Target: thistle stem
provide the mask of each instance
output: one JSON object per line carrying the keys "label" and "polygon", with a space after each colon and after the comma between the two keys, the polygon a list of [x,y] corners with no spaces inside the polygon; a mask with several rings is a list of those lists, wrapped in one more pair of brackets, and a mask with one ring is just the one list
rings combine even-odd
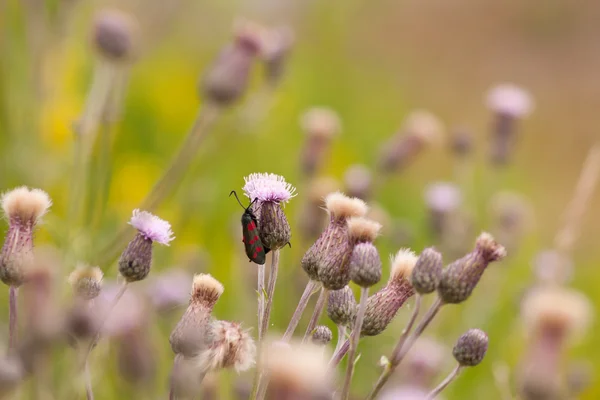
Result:
{"label": "thistle stem", "polygon": [[405,339],[405,343],[400,349],[397,345],[394,350],[390,362],[383,371],[371,392],[367,398],[367,400],[374,400],[384,385],[385,385],[396,368],[401,362],[417,339],[423,332],[436,315],[444,303],[438,297],[417,326],[414,332],[409,339]]}
{"label": "thistle stem", "polygon": [[350,347],[350,339],[346,339],[336,352],[334,354],[331,359],[329,363],[329,368],[331,371],[335,370],[345,355],[347,354]]}
{"label": "thistle stem", "polygon": [[268,330],[275,288],[278,272],[279,259],[280,255],[280,250],[278,249],[272,251],[272,258],[269,278],[267,290],[267,297],[262,319],[262,329],[261,329],[263,337],[265,336]]}
{"label": "thistle stem", "polygon": [[428,394],[426,400],[432,400],[441,392],[452,382],[458,377],[462,369],[462,368],[458,363],[453,370],[439,385]]}
{"label": "thistle stem", "polygon": [[306,342],[312,333],[316,326],[319,320],[324,308],[329,294],[329,290],[322,287],[320,293],[319,297],[315,306],[314,311],[307,327],[303,340],[303,342]]}
{"label": "thistle stem", "polygon": [[422,300],[421,296],[418,292],[415,297],[415,303],[413,311],[411,316],[396,345],[393,351],[391,360],[397,359],[410,333],[420,311],[421,301]]}
{"label": "thistle stem", "polygon": [[348,360],[344,384],[343,385],[340,400],[347,400],[349,396],[352,377],[354,369],[355,358],[365,313],[366,311],[367,301],[369,292],[369,288],[361,287],[361,293],[359,307],[350,339],[350,347],[348,355]]}
{"label": "thistle stem", "polygon": [[257,284],[258,302],[257,306],[258,326],[258,335],[259,341],[262,341],[264,335],[263,328],[263,319],[265,311],[265,265],[258,265],[257,280]]}
{"label": "thistle stem", "polygon": [[11,354],[15,348],[16,344],[17,315],[17,300],[18,288],[11,286],[9,288],[9,338],[8,353]]}
{"label": "thistle stem", "polygon": [[337,325],[338,330],[338,334],[337,343],[335,348],[334,353],[335,354],[339,351],[343,344],[346,340],[347,327],[343,325]]}
{"label": "thistle stem", "polygon": [[86,396],[87,400],[94,400],[94,396],[93,392],[92,387],[91,375],[89,367],[89,361],[87,360],[85,361],[84,370],[85,388],[86,392]]}
{"label": "thistle stem", "polygon": [[284,341],[289,341],[293,335],[310,299],[319,283],[313,280],[309,280],[301,297],[282,339]]}

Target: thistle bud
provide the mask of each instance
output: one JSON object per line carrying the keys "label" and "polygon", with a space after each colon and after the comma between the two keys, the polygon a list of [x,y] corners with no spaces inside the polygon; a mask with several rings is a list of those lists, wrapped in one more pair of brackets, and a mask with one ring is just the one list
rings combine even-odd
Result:
{"label": "thistle bud", "polygon": [[266,79],[271,86],[277,86],[279,83],[285,71],[285,65],[294,42],[294,35],[292,30],[288,27],[280,27],[270,30],[266,35],[263,47],[263,55],[265,67]]}
{"label": "thistle bud", "polygon": [[402,129],[387,142],[382,148],[380,154],[379,167],[384,172],[390,172],[404,168],[410,164],[418,154],[428,147],[439,141],[443,131],[442,125],[438,118],[427,111],[419,110],[411,113],[407,118]]}
{"label": "thistle bud", "polygon": [[470,367],[478,365],[483,360],[488,348],[488,342],[489,340],[487,334],[481,330],[477,329],[470,329],[460,337],[453,348],[453,355],[460,366],[468,366]]}
{"label": "thistle bud", "polygon": [[438,293],[443,302],[453,304],[461,303],[469,297],[476,286],[488,265],[492,262],[501,260],[505,257],[506,252],[503,246],[497,243],[491,235],[487,233],[483,233],[477,238],[475,249],[464,257],[451,263],[443,272],[438,288]]}
{"label": "thistle bud", "polygon": [[290,184],[286,182],[284,177],[275,174],[259,173],[255,173],[244,178],[245,182],[243,189],[246,196],[252,201],[258,199],[258,203],[253,208],[258,221],[258,226],[259,236],[264,246],[272,250],[280,249],[291,241],[291,230],[288,221],[282,208],[283,203],[285,203],[295,196],[295,188]]}
{"label": "thistle bud", "polygon": [[235,37],[233,43],[224,48],[202,79],[200,92],[209,100],[220,106],[226,106],[230,105],[241,97],[246,90],[248,85],[250,72],[255,58],[259,52],[262,40],[263,28],[255,24],[245,21],[238,23]]}
{"label": "thistle bud", "polygon": [[416,255],[412,252],[403,248],[394,257],[391,261],[392,265],[390,278],[386,286],[368,298],[365,315],[361,332],[361,336],[376,336],[383,332],[396,315],[398,311],[409,298],[414,295],[414,290],[409,280],[413,269],[417,261]]}
{"label": "thistle bud", "polygon": [[356,164],[347,169],[344,175],[344,181],[347,192],[349,196],[358,198],[367,201],[370,197],[373,186],[373,179],[371,170],[364,165]]}
{"label": "thistle bud", "polygon": [[0,278],[6,285],[18,287],[24,282],[24,267],[33,261],[33,233],[36,225],[52,204],[48,195],[40,189],[30,189],[24,186],[3,194],[1,201],[3,211],[9,223],[9,227],[0,256]]}
{"label": "thistle bud", "polygon": [[318,345],[324,346],[328,344],[332,339],[333,335],[331,330],[326,326],[321,325],[317,326],[312,334],[311,340],[313,344]]}
{"label": "thistle bud", "polygon": [[369,287],[378,283],[381,278],[381,260],[378,252],[376,248],[372,243],[381,229],[381,225],[374,221],[361,217],[352,217],[347,220],[349,240],[355,244],[350,258],[350,277],[352,281],[362,287]]}
{"label": "thistle bud", "polygon": [[103,272],[97,267],[93,267],[85,265],[79,265],[69,276],[68,281],[72,287],[75,295],[83,299],[88,300],[96,298],[100,293],[102,285]]}
{"label": "thistle bud", "polygon": [[301,118],[300,124],[306,135],[306,139],[301,154],[300,162],[303,171],[306,175],[311,176],[319,169],[328,154],[333,137],[340,133],[341,127],[341,123],[339,117],[333,110],[323,107],[314,107],[305,112]]}
{"label": "thistle bud", "polygon": [[486,101],[488,107],[495,115],[495,119],[492,131],[493,136],[492,140],[491,159],[492,163],[501,165],[507,163],[515,138],[516,125],[518,120],[530,114],[533,109],[533,101],[529,93],[525,90],[513,84],[508,83],[504,84],[500,84],[492,88],[488,93]]}
{"label": "thistle bud", "polygon": [[119,271],[127,282],[133,282],[145,279],[148,275],[150,271],[152,260],[152,243],[156,242],[167,246],[174,239],[170,224],[146,211],[140,211],[136,209],[133,213],[130,224],[139,231],[123,252],[119,260]]}
{"label": "thistle bud", "polygon": [[327,313],[329,317],[336,325],[350,327],[355,317],[356,313],[357,304],[353,293],[349,286],[345,286],[343,289],[330,291],[327,306]]}
{"label": "thistle bud", "polygon": [[248,332],[242,329],[239,323],[224,321],[213,321],[209,326],[208,334],[205,340],[208,344],[207,347],[200,351],[194,359],[199,369],[207,372],[227,368],[232,368],[239,372],[248,370],[254,365],[256,349],[254,342]]}
{"label": "thistle bud", "polygon": [[352,246],[348,239],[348,233],[347,218],[354,216],[364,216],[368,209],[365,203],[361,199],[350,198],[339,192],[328,194],[325,200],[326,209],[330,217],[330,222],[317,240],[306,252],[301,263],[303,268],[311,279],[321,281],[327,289],[332,290],[342,289],[350,281],[349,270],[349,261],[352,250]]}
{"label": "thistle bud", "polygon": [[121,11],[115,10],[102,10],[95,16],[92,36],[93,44],[100,55],[111,61],[122,61],[129,60],[134,57],[137,34],[137,25],[135,20],[129,15]]}
{"label": "thistle bud", "polygon": [[411,283],[416,292],[422,294],[427,294],[436,290],[439,284],[442,273],[443,264],[442,261],[442,255],[433,248],[426,248],[420,255],[410,276]]}
{"label": "thistle bud", "polygon": [[224,289],[221,283],[208,274],[199,274],[194,277],[190,301],[189,306],[172,332],[169,339],[173,352],[177,354],[182,354],[188,357],[192,357],[197,356],[199,352],[205,348],[206,344],[206,336],[209,331],[209,326],[212,310]]}

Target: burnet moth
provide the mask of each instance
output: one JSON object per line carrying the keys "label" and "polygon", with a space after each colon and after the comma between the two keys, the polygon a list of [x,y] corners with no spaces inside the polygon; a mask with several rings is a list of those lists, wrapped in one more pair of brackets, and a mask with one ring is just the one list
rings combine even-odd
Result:
{"label": "burnet moth", "polygon": [[242,240],[244,244],[246,254],[250,261],[261,265],[265,263],[266,255],[270,250],[270,249],[264,246],[258,234],[258,224],[256,216],[251,209],[253,204],[259,199],[256,198],[250,203],[248,207],[244,207],[238,197],[236,192],[232,191],[229,196],[234,195],[240,205],[245,210],[241,218],[243,236]]}

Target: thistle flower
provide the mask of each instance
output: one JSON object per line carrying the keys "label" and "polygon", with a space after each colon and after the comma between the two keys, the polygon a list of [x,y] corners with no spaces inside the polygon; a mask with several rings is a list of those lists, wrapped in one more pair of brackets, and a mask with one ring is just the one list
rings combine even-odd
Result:
{"label": "thistle flower", "polygon": [[83,298],[81,299],[90,300],[96,298],[100,293],[102,285],[103,271],[99,268],[81,264],[76,267],[76,269],[69,275],[68,280],[69,284],[71,285],[76,296]]}
{"label": "thistle flower", "polygon": [[200,370],[209,371],[226,368],[232,368],[239,372],[245,371],[252,367],[255,362],[256,348],[253,340],[247,331],[243,330],[239,323],[224,321],[214,321],[209,325],[208,335],[205,339],[208,343],[207,347],[201,351],[194,359]]}
{"label": "thistle flower", "polygon": [[348,239],[347,218],[354,216],[364,216],[368,210],[366,205],[361,199],[350,198],[339,192],[328,194],[325,200],[325,206],[330,218],[329,224],[311,247],[306,252],[301,263],[304,270],[312,280],[322,281],[323,278],[328,279],[328,283],[336,284],[327,288],[331,290],[337,290],[342,288],[349,282],[348,265],[352,247]]}
{"label": "thistle flower", "polygon": [[464,257],[451,263],[443,272],[438,288],[438,293],[443,302],[453,304],[460,303],[464,301],[469,297],[476,286],[488,265],[492,262],[501,260],[505,257],[506,252],[503,246],[497,243],[491,235],[487,233],[483,233],[477,238],[475,249]]}
{"label": "thistle flower", "polygon": [[437,117],[427,111],[421,110],[417,110],[408,115],[401,130],[390,139],[382,148],[380,152],[379,167],[383,172],[389,172],[404,168],[420,153],[426,148],[438,142],[443,133],[443,126]]}
{"label": "thistle flower", "polygon": [[301,151],[300,163],[303,171],[306,175],[311,176],[319,169],[326,157],[330,147],[333,137],[340,133],[341,129],[341,124],[339,116],[333,110],[323,107],[314,107],[305,112],[302,116],[300,122],[302,128],[306,135],[306,139],[303,147]]}
{"label": "thistle flower", "polygon": [[135,209],[133,213],[132,217],[129,223],[139,231],[130,242],[127,247],[123,252],[119,260],[119,271],[128,283],[145,279],[150,271],[152,259],[152,244],[155,242],[168,246],[170,242],[174,239],[170,224],[167,222],[148,212]]}
{"label": "thistle flower", "polygon": [[365,201],[369,199],[372,191],[373,181],[372,173],[370,169],[364,165],[360,164],[356,164],[349,167],[344,174],[344,180],[346,191],[349,196],[359,198],[365,200]]}
{"label": "thistle flower", "polygon": [[210,101],[221,106],[231,105],[243,95],[247,88],[253,63],[260,50],[263,36],[263,28],[256,24],[248,21],[236,21],[234,41],[223,49],[204,76],[200,85],[200,93]]}
{"label": "thistle flower", "polygon": [[477,329],[470,329],[460,337],[453,348],[453,355],[456,360],[462,367],[466,366],[470,367],[478,365],[483,360],[488,348],[488,342],[489,340],[487,334],[481,330]]}
{"label": "thistle flower", "polygon": [[418,258],[412,251],[405,249],[401,249],[391,260],[392,267],[390,277],[386,286],[370,297],[367,301],[367,306],[361,333],[362,336],[375,336],[383,332],[395,316],[400,308],[410,297],[414,295],[414,290],[410,282],[410,276]]}
{"label": "thistle flower", "polygon": [[505,83],[494,87],[487,93],[486,103],[488,107],[495,115],[495,120],[493,129],[492,154],[492,162],[496,164],[505,164],[508,160],[509,154],[513,144],[517,121],[526,116],[533,110],[533,101],[529,93],[525,90],[513,84]]}
{"label": "thistle flower", "polygon": [[427,294],[436,290],[439,284],[441,278],[443,265],[442,260],[442,255],[433,248],[426,248],[420,255],[414,267],[410,276],[411,283],[416,292],[422,294]]}
{"label": "thistle flower", "polygon": [[252,201],[259,199],[253,208],[258,220],[258,229],[260,238],[264,246],[272,250],[276,250],[288,244],[291,238],[291,231],[288,221],[282,208],[282,204],[287,202],[296,195],[294,186],[286,182],[284,177],[275,174],[261,173],[255,173],[244,178],[245,182],[243,189],[246,196]]}
{"label": "thistle flower", "polygon": [[336,325],[350,327],[355,317],[357,304],[353,293],[349,286],[345,286],[343,289],[330,291],[327,306],[327,312],[328,316]]}
{"label": "thistle flower", "polygon": [[316,327],[313,333],[312,332],[311,340],[313,344],[318,345],[324,346],[331,342],[333,335],[332,331],[326,326],[321,325]]}
{"label": "thistle flower", "polygon": [[221,283],[208,274],[200,274],[194,276],[190,301],[188,307],[178,323],[172,332],[169,339],[173,352],[177,354],[182,354],[187,357],[193,357],[198,355],[207,345],[205,336],[209,333],[212,309],[223,292],[224,289]]}
{"label": "thistle flower", "polygon": [[285,26],[269,30],[264,39],[262,55],[264,60],[266,79],[271,86],[275,86],[280,82],[285,70],[285,65],[294,42],[294,33],[289,27]]}
{"label": "thistle flower", "polygon": [[1,198],[2,208],[9,223],[9,227],[0,256],[0,278],[6,285],[17,287],[23,283],[24,275],[24,266],[32,262],[33,258],[33,234],[36,225],[51,206],[52,202],[47,194],[39,189],[30,189],[24,186],[5,193]]}
{"label": "thistle flower", "polygon": [[349,270],[351,280],[358,285],[365,288],[370,287],[378,283],[381,278],[381,260],[378,252],[376,248],[372,243],[378,234],[381,228],[380,224],[374,221],[361,217],[350,217],[347,222],[349,239],[355,243],[351,254]]}
{"label": "thistle flower", "polygon": [[136,51],[137,31],[137,23],[130,15],[118,10],[107,9],[97,13],[94,19],[92,38],[93,44],[100,55],[111,61],[124,61],[132,59],[135,55]]}
{"label": "thistle flower", "polygon": [[461,191],[455,184],[444,182],[436,182],[427,186],[424,194],[425,202],[429,212],[430,225],[433,232],[438,238],[443,237],[449,233],[449,225],[452,221],[451,216],[458,211],[462,203],[462,195]]}

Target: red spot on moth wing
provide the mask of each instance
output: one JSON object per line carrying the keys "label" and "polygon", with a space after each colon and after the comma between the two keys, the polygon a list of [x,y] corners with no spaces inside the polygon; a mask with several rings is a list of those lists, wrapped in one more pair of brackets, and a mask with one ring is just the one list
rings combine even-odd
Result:
{"label": "red spot on moth wing", "polygon": [[260,247],[260,246],[256,248],[256,252],[261,252],[263,250],[262,247]]}
{"label": "red spot on moth wing", "polygon": [[253,231],[256,227],[254,223],[255,222],[251,222],[248,224],[248,228],[247,226],[248,231]]}
{"label": "red spot on moth wing", "polygon": [[254,258],[256,258],[258,256],[257,252],[254,252],[253,257]]}
{"label": "red spot on moth wing", "polygon": [[257,242],[259,239],[260,238],[256,235],[255,235],[252,240],[254,241],[252,242]]}

